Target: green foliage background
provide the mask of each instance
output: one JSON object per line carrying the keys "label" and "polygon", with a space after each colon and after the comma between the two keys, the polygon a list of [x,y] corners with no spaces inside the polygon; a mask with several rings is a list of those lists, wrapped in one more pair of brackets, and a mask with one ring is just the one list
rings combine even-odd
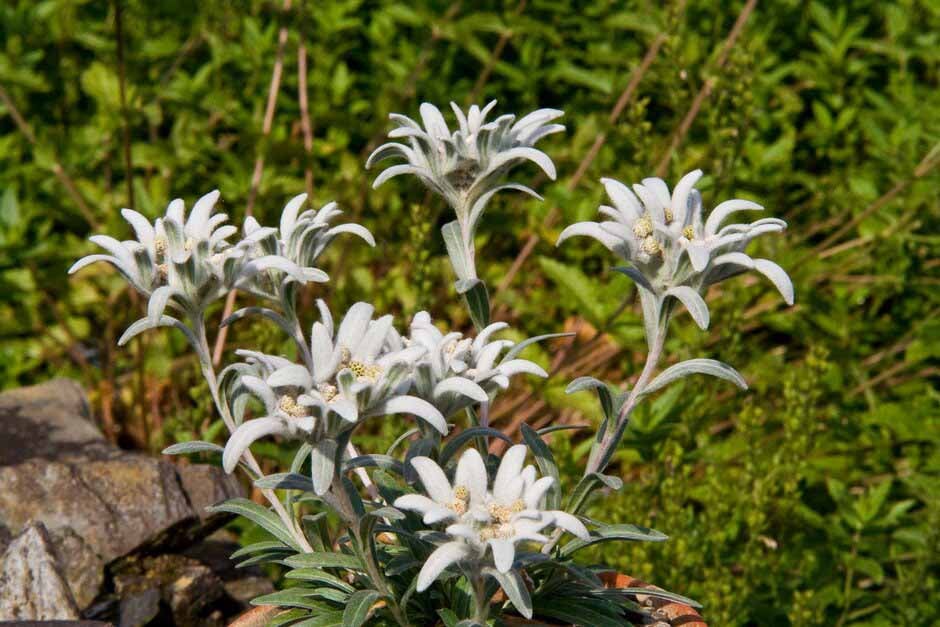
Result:
{"label": "green foliage background", "polygon": [[[526,112],[538,106],[562,107],[569,131],[543,144],[561,172],[557,182],[536,181],[545,203],[508,196],[496,202],[477,244],[488,284],[498,284],[530,235],[539,237],[535,250],[509,288],[496,295],[497,315],[527,335],[576,328],[581,339],[547,383],[510,398],[493,412],[510,431],[515,420],[596,422],[599,412],[586,394],[564,396],[564,383],[582,373],[624,383],[637,373],[645,350],[633,289],[603,249],[580,240],[557,250],[552,245],[562,225],[592,217],[602,196],[600,175],[634,182],[654,171],[703,86],[713,87],[667,162],[668,180],[701,166],[706,206],[732,196],[754,198],[791,224],[786,237],[760,243],[795,279],[798,306],[783,308],[768,285],[741,279],[711,293],[713,329],[703,334],[685,317],[674,322],[669,358],[709,356],[734,364],[748,379],[752,390],[742,395],[717,382],[696,380],[662,394],[637,414],[615,466],[628,485],[594,508],[599,519],[650,525],[671,535],[670,542],[597,552],[595,559],[701,601],[713,625],[940,625],[940,417],[937,387],[940,362],[940,205],[935,165],[940,134],[940,6],[930,1],[760,2],[726,55],[724,43],[744,5],[740,2],[669,3],[550,0],[462,3],[363,1],[297,3],[286,13],[279,1],[122,2],[119,41],[114,3],[70,0],[14,1],[0,5],[0,384],[12,387],[66,374],[88,385],[107,433],[126,445],[158,450],[167,440],[214,433],[207,396],[178,337],[157,333],[121,352],[113,344],[141,307],[103,267],[68,280],[65,269],[93,247],[84,239],[93,232],[129,233],[117,210],[130,205],[153,217],[176,195],[190,202],[215,186],[222,190],[225,211],[241,219],[257,157],[265,160],[254,212],[264,222],[311,182],[316,206],[333,199],[376,234],[380,246],[337,248],[324,264],[334,280],[322,291],[336,310],[364,297],[402,321],[423,307],[466,326],[437,230],[445,220],[441,204],[402,178],[372,193],[364,158],[385,134],[389,111],[417,114],[418,103],[499,99],[498,111]],[[261,131],[280,27],[286,28],[283,75],[270,134]],[[298,83],[298,46],[306,45],[313,150],[304,149]],[[649,48],[663,34],[663,44],[618,121],[608,115]],[[261,323],[236,330],[234,342],[287,351],[273,330]],[[558,435],[552,445],[575,473],[586,449],[580,437]],[[600,151],[574,192],[567,185],[600,132],[605,137]],[[607,333],[587,345],[595,328]]]}

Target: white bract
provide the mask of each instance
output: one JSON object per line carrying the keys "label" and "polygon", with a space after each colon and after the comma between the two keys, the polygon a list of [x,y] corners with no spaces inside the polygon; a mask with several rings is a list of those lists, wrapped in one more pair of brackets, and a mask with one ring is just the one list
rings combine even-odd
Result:
{"label": "white bract", "polygon": [[[416,395],[430,401],[447,417],[475,403],[487,402],[499,391],[507,389],[511,377],[523,373],[543,377],[549,376],[542,368],[533,362],[515,357],[519,350],[514,349],[514,342],[507,340],[489,340],[493,334],[508,327],[506,323],[494,323],[481,330],[475,338],[465,337],[459,332],[442,333],[432,322],[428,312],[420,312],[412,319],[407,345],[423,347],[425,351],[417,366],[414,378]],[[528,341],[518,347],[524,348]]]}
{"label": "white bract", "polygon": [[436,548],[418,574],[417,591],[424,591],[448,567],[456,563],[466,563],[478,568],[491,561],[499,572],[505,573],[513,567],[518,542],[546,543],[549,539],[540,532],[550,524],[586,540],[589,534],[583,523],[576,517],[564,511],[541,509],[544,496],[554,481],[551,477],[538,478],[534,466],[524,466],[527,449],[524,445],[514,445],[504,453],[491,487],[482,457],[474,448],[467,449],[458,461],[453,484],[434,460],[427,457],[415,457],[411,461],[428,495],[408,494],[395,499],[394,506],[419,513],[426,524],[449,523],[444,532],[450,539]]}
{"label": "white bract", "polygon": [[402,174],[414,174],[431,190],[443,197],[456,214],[458,220],[445,226],[445,239],[454,269],[460,280],[476,280],[473,239],[485,206],[494,193],[503,189],[514,189],[540,198],[533,190],[518,184],[499,184],[500,179],[514,166],[529,161],[538,165],[550,179],[555,180],[555,167],[549,156],[533,147],[542,137],[565,130],[563,125],[549,123],[564,113],[554,109],[539,109],[518,120],[512,114],[502,115],[488,123],[485,118],[497,101],[492,101],[481,109],[473,104],[465,114],[456,104],[450,103],[460,127],[451,132],[439,109],[432,104],[424,103],[419,107],[423,126],[405,115],[391,114],[390,118],[400,126],[389,132],[390,139],[407,139],[408,144],[389,142],[376,149],[368,158],[367,167],[387,158],[402,157],[407,163],[388,167],[375,180],[372,187],[378,187],[389,179]]}
{"label": "white bract", "polygon": [[184,218],[184,201],[176,199],[169,203],[165,215],[152,224],[138,212],[124,208],[121,213],[134,229],[137,240],[119,241],[107,235],[94,235],[89,239],[110,253],[89,255],[76,262],[68,272],[73,273],[95,262],[104,261],[113,265],[137,291],[151,298],[150,315],[161,314],[171,296],[183,307],[200,308],[224,294],[244,271],[241,251],[230,246],[226,239],[237,232],[237,227],[222,224],[228,220],[225,214],[211,214],[220,195],[217,190],[203,196],[195,203],[188,219]]}
{"label": "white bract", "polygon": [[654,308],[651,313],[655,319],[665,297],[673,296],[685,305],[701,327],[708,327],[708,309],[701,297],[708,286],[747,269],[754,269],[766,276],[780,292],[787,304],[792,304],[794,298],[792,282],[781,267],[768,259],[753,259],[742,252],[752,239],[760,235],[785,230],[786,222],[776,218],[765,218],[752,223],[721,225],[730,215],[738,211],[763,209],[759,204],[747,200],[735,199],[721,202],[703,222],[701,194],[694,187],[702,173],[699,169],[684,175],[671,193],[666,183],[660,178],[645,178],[641,184],[633,184],[633,190],[613,179],[601,179],[613,206],[601,206],[598,212],[610,219],[602,222],[581,222],[569,226],[559,235],[558,244],[573,236],[581,235],[594,238],[631,266],[619,269],[635,280],[645,293],[653,295]]}
{"label": "white bract", "polygon": [[[324,282],[328,280],[327,274],[315,267],[318,258],[334,238],[341,233],[349,233],[359,236],[371,246],[375,246],[375,241],[369,230],[353,222],[330,227],[330,221],[342,214],[334,201],[317,210],[299,211],[308,197],[305,193],[291,199],[284,208],[281,216],[279,228],[263,227],[252,217],[247,218],[244,225],[244,238],[239,245],[251,259],[286,260],[290,267],[299,267],[303,281],[299,281],[293,272],[284,277],[283,282]],[[248,287],[255,293],[268,298],[276,298],[280,286],[270,284],[278,278],[259,273]]]}
{"label": "white bract", "polygon": [[265,373],[264,380],[240,370],[238,374],[241,385],[264,402],[267,415],[240,424],[226,445],[226,470],[231,471],[244,451],[257,439],[274,434],[301,436],[312,442],[336,437],[367,417],[405,413],[416,415],[442,434],[447,434],[447,425],[440,411],[423,399],[408,394],[411,383],[409,377],[425,352],[421,346],[395,348],[388,342],[392,335],[392,316],[387,315],[373,321],[374,307],[362,302],[353,304],[335,331],[332,316],[324,303],[318,300],[322,320],[313,324],[310,347],[311,361],[309,366],[267,356],[267,364],[277,365]]}

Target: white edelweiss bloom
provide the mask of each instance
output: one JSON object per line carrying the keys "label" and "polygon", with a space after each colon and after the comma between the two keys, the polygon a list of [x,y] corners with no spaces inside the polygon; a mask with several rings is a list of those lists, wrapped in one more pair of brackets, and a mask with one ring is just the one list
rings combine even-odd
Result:
{"label": "white edelweiss bloom", "polygon": [[[475,403],[490,401],[491,396],[508,387],[510,378],[518,374],[532,374],[543,378],[549,375],[534,362],[516,357],[519,351],[510,340],[489,340],[493,334],[508,327],[506,323],[494,323],[481,330],[475,338],[465,337],[459,332],[443,333],[433,324],[428,313],[422,311],[415,315],[410,326],[408,342],[411,347],[420,346],[427,350],[415,370],[415,394],[429,400],[447,416]],[[528,341],[517,348],[522,349],[532,341]]]}
{"label": "white edelweiss bloom", "polygon": [[499,190],[512,189],[540,198],[537,193],[525,186],[513,183],[500,184],[500,179],[512,168],[527,161],[535,162],[552,181],[556,176],[555,166],[549,157],[533,146],[543,137],[564,130],[562,125],[549,123],[564,112],[552,109],[539,109],[516,121],[515,115],[503,115],[490,122],[485,121],[487,115],[497,102],[493,101],[481,109],[474,104],[466,114],[455,104],[450,103],[458,122],[458,128],[451,132],[439,109],[432,104],[422,103],[420,110],[423,125],[403,115],[391,114],[391,119],[400,125],[389,133],[391,139],[406,138],[408,143],[389,142],[376,149],[367,160],[367,168],[386,158],[403,158],[407,163],[390,166],[376,178],[373,184],[376,188],[391,178],[403,174],[414,174],[432,191],[443,197],[457,215],[457,220],[444,227],[448,253],[459,281],[477,281],[474,263],[473,240],[479,221],[490,198]]}
{"label": "white edelweiss bloom", "polygon": [[330,221],[342,214],[334,201],[317,210],[299,212],[307,198],[307,194],[301,194],[288,201],[281,215],[279,228],[263,227],[252,217],[247,218],[244,225],[244,238],[238,245],[252,261],[250,276],[252,280],[249,286],[255,293],[270,298],[277,298],[276,290],[270,284],[271,278],[263,274],[258,274],[261,270],[280,269],[288,272],[283,281],[312,282],[325,282],[329,278],[326,273],[315,267],[316,261],[333,239],[341,233],[355,234],[372,246],[376,244],[370,232],[359,224],[349,223],[330,227]]}
{"label": "white edelweiss bloom", "polygon": [[[285,358],[256,352],[239,350],[236,354],[247,359],[245,363],[231,365],[223,371],[220,378],[232,415],[240,425],[230,436],[223,453],[223,466],[226,472],[232,472],[244,452],[255,441],[271,434],[300,439],[309,439],[318,423],[305,406],[298,403],[297,398],[306,390],[298,382],[278,377],[278,373],[287,371],[295,365]],[[245,406],[250,396],[258,399],[264,406],[264,416],[242,422]]]}
{"label": "white edelweiss bloom", "polygon": [[533,147],[538,140],[550,134],[564,130],[564,126],[548,123],[564,113],[553,109],[539,109],[516,121],[514,115],[503,115],[488,123],[484,120],[497,101],[492,101],[482,109],[473,104],[466,114],[455,104],[450,103],[460,126],[452,134],[439,108],[425,102],[419,107],[423,125],[401,114],[389,115],[399,126],[388,134],[391,139],[406,138],[410,145],[394,142],[383,144],[371,154],[365,166],[370,167],[377,162],[390,157],[403,157],[407,163],[390,167],[381,173],[372,186],[377,187],[392,177],[402,174],[413,174],[419,177],[428,187],[448,200],[452,206],[469,206],[493,185],[494,179],[518,163],[532,160],[554,181],[556,174],[554,165],[547,155]]}
{"label": "white edelweiss bloom", "polygon": [[[349,310],[336,330],[329,310],[322,300],[317,300],[322,320],[313,325],[311,336],[311,362],[310,367],[265,355],[263,380],[244,367],[233,371],[241,385],[265,403],[269,416],[278,419],[280,427],[272,421],[256,424],[260,419],[250,420],[239,426],[226,447],[230,468],[234,467],[244,450],[259,438],[276,433],[303,437],[312,442],[335,437],[367,417],[404,413],[416,415],[444,435],[448,431],[445,419],[433,405],[422,399],[408,394],[411,385],[409,378],[425,348],[415,347],[398,349],[391,347],[389,340],[395,337],[390,314],[373,321],[374,308],[366,303],[356,303]],[[258,354],[250,354],[259,362]]]}
{"label": "white edelweiss bloom", "polygon": [[580,235],[594,238],[631,266],[619,269],[626,273],[655,298],[657,311],[666,296],[673,296],[682,301],[703,328],[708,324],[707,307],[701,297],[708,286],[746,269],[753,269],[765,275],[776,287],[787,304],[793,304],[793,286],[785,271],[777,264],[765,259],[752,259],[742,252],[752,239],[760,235],[785,230],[786,222],[776,218],[766,218],[752,223],[721,226],[731,213],[744,210],[763,210],[761,206],[751,201],[735,199],[722,202],[703,220],[701,195],[694,187],[703,174],[699,169],[684,175],[671,193],[664,180],[650,177],[631,189],[612,179],[601,179],[614,206],[601,206],[598,212],[611,219],[601,222],[581,222],[569,226],[559,235],[558,244],[571,237]]}
{"label": "white edelweiss bloom", "polygon": [[443,470],[429,457],[416,457],[410,461],[418,473],[427,495],[411,494],[399,497],[394,503],[396,507],[420,513],[426,524],[448,522],[445,532],[451,539],[438,547],[426,561],[418,576],[417,590],[424,591],[448,567],[455,563],[468,562],[481,568],[489,550],[493,564],[500,573],[511,569],[515,559],[515,545],[521,542],[547,543],[548,537],[540,533],[546,526],[553,525],[585,539],[589,537],[587,530],[578,518],[564,512],[541,510],[543,496],[553,480],[549,477],[537,479],[534,466],[523,467],[527,450],[524,445],[516,445],[505,451],[490,490],[485,464],[475,448],[466,449],[458,462],[453,484],[447,478]]}
{"label": "white edelweiss bloom", "polygon": [[225,214],[212,214],[220,193],[216,189],[200,198],[194,205],[188,219],[185,218],[183,200],[175,199],[168,205],[165,215],[151,224],[141,213],[123,208],[122,214],[135,230],[137,240],[120,241],[105,235],[94,235],[89,239],[110,253],[90,255],[79,260],[68,271],[73,273],[99,260],[111,263],[139,292],[149,297],[148,315],[153,318],[160,317],[170,301],[184,308],[201,308],[226,293],[233,285],[241,265],[242,252],[228,245],[227,239],[238,230],[233,226],[223,225],[227,218]]}

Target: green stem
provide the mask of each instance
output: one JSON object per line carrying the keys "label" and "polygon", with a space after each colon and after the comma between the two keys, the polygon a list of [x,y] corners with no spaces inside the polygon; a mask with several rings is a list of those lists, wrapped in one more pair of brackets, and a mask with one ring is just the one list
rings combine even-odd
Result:
{"label": "green stem", "polygon": [[357,514],[344,485],[341,476],[337,472],[334,476],[333,484],[330,492],[333,496],[330,503],[345,522],[351,539],[353,540],[354,548],[376,590],[388,601],[388,607],[397,623],[403,627],[411,627],[406,612],[399,606],[398,600],[392,592],[386,581],[372,549],[371,538],[363,538],[360,531],[361,527],[361,520]]}
{"label": "green stem", "polygon": [[[234,432],[236,428],[234,419],[230,414],[227,407],[219,398],[217,377],[211,360],[204,322],[201,316],[191,316],[192,327],[198,343],[197,353],[200,359],[202,373],[210,389],[211,395],[217,411],[221,416],[230,433]],[[274,491],[270,489],[261,489],[262,493],[268,501],[285,526],[287,530],[304,552],[314,552],[312,547],[303,533]],[[249,469],[260,477],[263,473],[260,466],[250,450],[246,450],[242,457]]]}
{"label": "green stem", "polygon": [[480,624],[485,625],[487,620],[490,608],[489,598],[486,595],[486,585],[485,578],[479,574],[477,569],[468,576],[472,586],[475,603],[474,620]]}

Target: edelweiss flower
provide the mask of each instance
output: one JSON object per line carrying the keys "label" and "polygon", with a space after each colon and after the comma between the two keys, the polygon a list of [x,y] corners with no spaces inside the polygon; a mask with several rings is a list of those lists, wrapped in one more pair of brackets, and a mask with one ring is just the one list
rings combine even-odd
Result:
{"label": "edelweiss flower", "polygon": [[426,561],[418,576],[417,589],[420,593],[429,587],[448,566],[458,562],[474,564],[474,568],[482,567],[488,548],[498,572],[508,572],[515,559],[515,544],[522,542],[544,543],[549,539],[540,532],[550,524],[586,540],[589,536],[587,529],[577,517],[562,511],[541,509],[543,497],[554,480],[550,477],[537,478],[534,466],[523,467],[527,450],[524,445],[516,445],[505,451],[490,491],[485,465],[478,451],[472,448],[466,450],[458,462],[453,485],[442,470],[430,457],[416,457],[410,461],[420,477],[428,496],[417,494],[404,495],[395,500],[395,507],[421,513],[426,524],[451,522],[444,532],[452,539],[437,548]]}
{"label": "edelweiss flower", "polygon": [[514,343],[508,340],[488,341],[493,334],[509,326],[505,323],[494,323],[486,327],[474,338],[464,338],[460,332],[443,333],[433,324],[428,312],[419,312],[412,320],[408,342],[409,346],[420,346],[427,350],[417,366],[415,374],[415,394],[432,402],[446,417],[476,402],[487,402],[497,391],[506,389],[512,376],[523,373],[544,377],[549,376],[542,368],[533,362],[516,358],[517,350],[504,351],[513,347]]}
{"label": "edelweiss flower", "polygon": [[539,109],[516,121],[514,115],[503,115],[488,123],[484,121],[496,102],[492,101],[481,110],[474,104],[466,114],[455,104],[451,103],[460,128],[451,133],[439,109],[426,102],[419,107],[424,128],[414,120],[399,114],[391,114],[391,119],[400,125],[389,133],[390,139],[407,138],[409,145],[395,142],[386,143],[375,150],[367,160],[367,168],[386,158],[402,156],[408,163],[389,167],[378,176],[372,185],[376,188],[389,179],[402,174],[415,174],[430,189],[444,198],[457,214],[456,226],[444,226],[459,231],[448,244],[448,251],[459,280],[475,280],[473,241],[477,226],[487,203],[494,193],[503,189],[514,189],[540,197],[528,187],[516,184],[497,185],[498,180],[514,166],[526,161],[533,161],[554,181],[556,174],[554,164],[546,154],[534,147],[536,142],[547,135],[564,130],[562,125],[548,123],[564,113],[553,109]]}
{"label": "edelweiss flower", "polygon": [[[699,169],[684,175],[670,195],[668,187],[660,178],[647,178],[631,189],[612,179],[601,179],[614,206],[601,206],[599,212],[612,220],[601,222],[584,222],[570,225],[559,235],[558,244],[572,236],[585,235],[597,240],[633,267],[624,269],[638,284],[661,300],[667,296],[679,298],[691,310],[706,307],[698,295],[710,285],[740,271],[741,267],[756,270],[766,276],[780,292],[787,304],[793,304],[793,286],[785,271],[773,262],[765,259],[752,259],[741,251],[758,235],[785,230],[786,222],[776,218],[768,218],[747,224],[721,225],[731,213],[744,210],[762,210],[761,206],[751,201],[735,199],[720,203],[703,223],[701,195],[693,186],[703,174]],[[707,325],[707,314],[695,320]]]}
{"label": "edelweiss flower", "polygon": [[291,435],[302,433],[311,441],[335,437],[366,417],[403,413],[415,414],[443,434],[448,433],[444,417],[432,404],[407,393],[410,383],[408,378],[424,351],[421,346],[394,350],[387,347],[393,317],[387,316],[372,321],[373,306],[358,302],[349,309],[334,337],[333,320],[323,301],[317,301],[323,320],[314,324],[311,335],[311,366],[279,362],[278,367],[267,373],[262,385],[249,375],[241,374],[242,384],[265,403],[268,415],[245,422],[232,435],[226,447],[226,470],[231,471],[246,448],[259,438],[276,433]]}
{"label": "edelweiss flower", "polygon": [[69,270],[70,274],[98,261],[110,262],[141,294],[149,296],[161,286],[168,286],[182,294],[194,293],[211,281],[222,284],[233,279],[235,264],[239,254],[231,249],[226,239],[238,231],[233,225],[220,226],[228,219],[225,214],[211,215],[220,193],[216,190],[200,198],[194,205],[188,220],[184,218],[184,205],[182,199],[175,199],[168,206],[164,217],[156,220],[153,226],[141,213],[125,208],[121,213],[135,231],[138,240],[119,241],[107,235],[94,235],[89,239],[110,253],[90,255],[79,260]]}
{"label": "edelweiss flower", "polygon": [[[246,219],[244,227],[244,239],[239,245],[252,258],[285,259],[298,267],[305,281],[324,282],[328,280],[326,273],[314,267],[317,259],[337,234],[350,233],[357,235],[373,247],[376,243],[370,232],[363,226],[351,223],[330,227],[329,222],[342,213],[334,202],[329,203],[317,211],[307,210],[298,215],[299,210],[307,198],[307,194],[300,194],[289,201],[282,212],[279,229],[263,227],[251,216]],[[265,283],[256,279],[252,283],[253,291],[269,298],[277,298]],[[288,275],[284,281],[295,281],[293,273]]]}

